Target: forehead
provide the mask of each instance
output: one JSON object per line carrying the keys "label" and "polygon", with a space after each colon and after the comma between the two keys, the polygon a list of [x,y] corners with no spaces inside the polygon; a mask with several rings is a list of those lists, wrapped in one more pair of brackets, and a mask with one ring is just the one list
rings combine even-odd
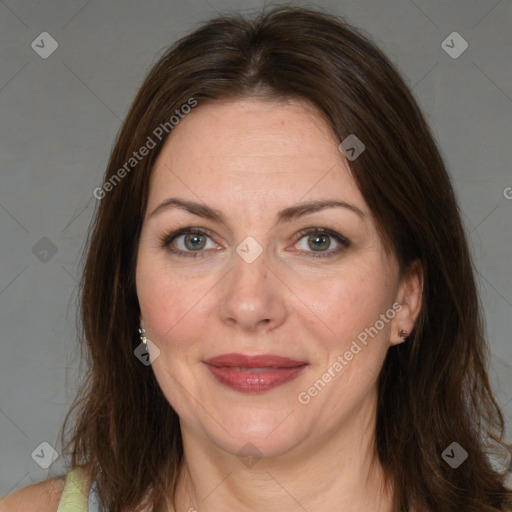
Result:
{"label": "forehead", "polygon": [[154,203],[165,198],[171,191],[187,197],[223,199],[230,193],[232,201],[252,199],[277,204],[282,198],[286,202],[296,202],[307,194],[307,199],[350,199],[364,210],[365,206],[346,161],[338,148],[339,142],[330,126],[318,111],[306,102],[295,100],[279,102],[253,98],[225,100],[200,104],[176,125],[165,143],[152,171],[149,203]]}

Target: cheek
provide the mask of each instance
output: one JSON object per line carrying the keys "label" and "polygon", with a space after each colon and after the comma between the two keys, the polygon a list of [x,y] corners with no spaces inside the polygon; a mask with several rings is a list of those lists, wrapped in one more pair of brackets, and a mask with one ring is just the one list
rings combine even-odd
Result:
{"label": "cheek", "polygon": [[372,390],[385,358],[389,344],[390,315],[387,322],[380,320],[392,306],[394,295],[393,275],[389,267],[374,260],[374,264],[369,265],[362,263],[350,266],[350,270],[331,275],[327,283],[323,281],[311,282],[309,287],[305,286],[302,293],[309,289],[308,299],[314,308],[315,327],[310,327],[312,335],[321,347],[321,355],[311,378],[303,392],[310,393],[311,401],[319,417],[324,418],[326,428],[338,428],[340,419],[346,417],[354,409],[365,403],[365,397]]}
{"label": "cheek", "polygon": [[[353,265],[346,271],[333,272],[328,274],[324,273],[321,278],[301,281],[297,294],[302,300],[306,307],[304,314],[308,314],[319,334],[318,338],[329,351],[348,345],[364,330],[374,325],[379,318],[392,304],[392,289],[391,282],[386,279],[386,270],[378,265]],[[382,329],[384,337],[388,327]]]}
{"label": "cheek", "polygon": [[137,294],[148,337],[160,347],[166,350],[171,350],[182,345],[189,345],[191,334],[198,332],[206,328],[203,324],[204,319],[208,317],[206,309],[209,302],[209,297],[214,291],[215,280],[202,277],[190,278],[190,275],[182,274],[176,268],[168,269],[160,262],[142,258],[137,269]]}
{"label": "cheek", "polygon": [[179,319],[185,315],[189,299],[187,294],[190,288],[186,287],[175,278],[171,280],[168,274],[161,266],[143,257],[139,260],[136,278],[138,299],[147,334],[155,343],[162,338],[164,333],[172,329]]}

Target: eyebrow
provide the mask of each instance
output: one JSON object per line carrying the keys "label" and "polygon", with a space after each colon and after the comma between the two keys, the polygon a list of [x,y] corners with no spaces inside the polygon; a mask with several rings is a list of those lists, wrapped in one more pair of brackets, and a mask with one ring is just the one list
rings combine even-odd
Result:
{"label": "eyebrow", "polygon": [[[298,204],[281,210],[277,215],[277,223],[287,222],[308,214],[322,210],[326,208],[341,207],[349,210],[355,213],[362,218],[366,218],[364,212],[354,205],[343,201],[333,200],[316,200]],[[153,217],[162,212],[170,209],[179,208],[200,217],[206,218],[214,221],[226,224],[226,220],[223,214],[218,210],[204,204],[172,197],[165,200],[161,203],[148,215],[148,219]]]}

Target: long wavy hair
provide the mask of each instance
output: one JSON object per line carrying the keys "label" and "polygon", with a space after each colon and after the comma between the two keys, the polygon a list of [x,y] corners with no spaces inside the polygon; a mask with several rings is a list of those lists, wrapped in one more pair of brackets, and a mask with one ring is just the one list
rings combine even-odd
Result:
{"label": "long wavy hair", "polygon": [[[112,150],[101,194],[88,235],[80,288],[79,335],[88,372],[60,431],[64,454],[71,456],[71,467],[85,466],[95,481],[102,508],[115,512],[162,506],[173,496],[184,452],[177,414],[164,397],[152,370],[133,355],[139,343],[138,323],[140,311],[135,286],[136,253],[147,202],[150,173],[165,140],[173,134],[168,120],[193,99],[199,109],[204,102],[226,99],[257,97],[270,100],[296,99],[310,102],[327,121],[340,142],[353,133],[367,146],[359,157],[349,163],[355,181],[371,211],[385,245],[397,257],[402,275],[416,259],[423,266],[424,282],[421,311],[407,343],[389,349],[378,380],[378,406],[374,450],[394,490],[394,511],[474,512],[511,510],[512,492],[504,486],[505,475],[491,461],[491,453],[506,455],[503,415],[493,394],[488,375],[489,349],[485,339],[473,265],[454,191],[435,141],[410,90],[386,56],[363,33],[340,18],[316,9],[282,6],[263,10],[250,18],[237,14],[221,16],[202,24],[168,48],[150,70],[129,111]],[[454,470],[441,455],[455,441],[468,453],[467,460]],[[142,159],[132,160],[150,138],[154,145]],[[154,134],[159,125],[168,127],[159,139]]]}

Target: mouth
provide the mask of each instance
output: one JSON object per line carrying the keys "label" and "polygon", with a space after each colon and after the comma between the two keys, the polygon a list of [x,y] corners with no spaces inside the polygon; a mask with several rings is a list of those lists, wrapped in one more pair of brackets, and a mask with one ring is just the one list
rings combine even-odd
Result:
{"label": "mouth", "polygon": [[268,354],[251,356],[240,354],[224,354],[204,361],[205,365],[218,382],[236,391],[258,393],[264,392],[286,383],[296,378],[307,367],[309,363],[280,356]]}

